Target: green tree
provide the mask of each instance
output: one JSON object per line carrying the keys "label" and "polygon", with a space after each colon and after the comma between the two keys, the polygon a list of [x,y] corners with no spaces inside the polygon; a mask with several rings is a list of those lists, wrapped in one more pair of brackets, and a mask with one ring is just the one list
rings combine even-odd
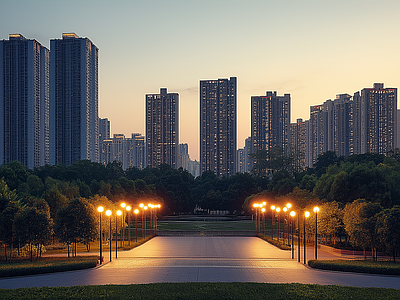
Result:
{"label": "green tree", "polygon": [[67,207],[63,208],[58,211],[55,226],[55,231],[60,241],[66,243],[67,245],[76,244],[77,242],[81,242],[88,246],[90,242],[92,242],[97,238],[98,232],[98,226],[97,213],[93,205],[83,198],[78,198],[71,201]]}
{"label": "green tree", "polygon": [[387,252],[392,254],[394,262],[396,259],[396,253],[400,252],[400,206],[395,206],[395,207],[381,211],[377,216],[376,227],[376,231],[380,241],[382,245]]}
{"label": "green tree", "polygon": [[32,262],[32,245],[35,244],[40,245],[44,245],[51,240],[51,238],[53,231],[53,221],[50,216],[50,211],[49,207],[46,202],[42,199],[38,199],[33,206],[26,205],[18,211],[14,219],[14,224],[15,235],[18,240],[22,243],[30,245],[30,257]]}

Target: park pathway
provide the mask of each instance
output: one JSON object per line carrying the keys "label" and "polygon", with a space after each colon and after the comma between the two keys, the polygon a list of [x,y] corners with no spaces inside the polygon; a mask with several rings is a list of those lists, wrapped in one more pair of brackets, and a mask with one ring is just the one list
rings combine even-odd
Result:
{"label": "park pathway", "polygon": [[[93,269],[41,275],[37,275],[0,279],[0,288],[10,288],[52,286],[94,285],[115,284],[139,284],[161,282],[241,282],[298,283],[346,285],[346,286],[400,288],[400,276],[385,276],[335,272],[310,269],[302,263],[297,262],[297,250],[296,258],[292,260],[290,251],[283,251],[256,237],[157,237],[144,244],[130,251],[118,252],[118,259],[113,258],[112,262],[106,263],[102,266]],[[319,259],[337,258],[330,254],[319,251]],[[307,252],[309,259],[313,258],[311,247]],[[103,255],[107,257],[107,252]]]}

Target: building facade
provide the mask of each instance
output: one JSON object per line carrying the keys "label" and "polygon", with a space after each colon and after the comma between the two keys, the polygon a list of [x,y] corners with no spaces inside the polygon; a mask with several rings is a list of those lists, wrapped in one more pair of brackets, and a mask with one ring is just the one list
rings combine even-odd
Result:
{"label": "building facade", "polygon": [[364,88],[361,92],[361,108],[360,117],[361,129],[360,135],[361,153],[372,152],[383,154],[385,154],[396,147],[397,143],[397,88],[384,88],[384,83],[375,83],[373,88]]}
{"label": "building facade", "polygon": [[213,171],[218,177],[234,175],[236,171],[237,123],[236,112],[237,108],[237,81],[236,77],[230,77],[230,79],[206,80],[200,81],[200,165],[201,173],[207,170]]}
{"label": "building facade", "polygon": [[98,48],[87,38],[81,38],[73,33],[64,33],[61,39],[50,40],[50,163],[69,165],[78,160],[87,159],[99,163],[99,139],[98,96]]}
{"label": "building facade", "polygon": [[186,143],[181,143],[183,144],[179,144],[179,160],[178,167],[182,167],[184,170],[188,170],[188,166],[190,159],[188,151],[188,144]]}
{"label": "building facade", "polygon": [[251,96],[251,103],[252,108],[251,115],[251,130],[252,153],[255,153],[260,150],[268,150],[274,147],[282,147],[286,153],[289,153],[290,145],[290,94],[286,94],[283,96],[277,96],[277,93],[268,91],[265,96]]}
{"label": "building facade", "polygon": [[49,163],[49,65],[50,57],[49,50],[35,40],[27,39],[20,34],[9,34],[9,40],[0,40],[0,165],[13,161],[19,161],[29,168],[32,169]]}
{"label": "building facade", "polygon": [[166,88],[160,88],[160,94],[146,94],[146,165],[150,167],[156,167],[161,164],[168,164],[173,168],[178,168],[179,134],[179,93],[168,93]]}

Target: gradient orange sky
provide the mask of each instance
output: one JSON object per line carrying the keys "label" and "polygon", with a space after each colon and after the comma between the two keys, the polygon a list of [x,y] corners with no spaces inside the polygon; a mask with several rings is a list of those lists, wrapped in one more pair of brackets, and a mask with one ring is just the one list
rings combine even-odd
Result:
{"label": "gradient orange sky", "polygon": [[290,92],[292,109],[291,118],[293,122],[298,118],[309,119],[309,105],[319,104],[341,93],[352,93],[366,87],[372,87],[374,82],[384,82],[386,87],[400,87],[400,31],[400,1],[380,0],[315,0],[237,1],[231,0],[133,1],[71,0],[67,1],[33,0],[0,0],[0,39],[8,39],[9,33],[22,33],[26,38],[35,39],[48,48],[50,39],[61,38],[62,33],[74,32],[81,37],[88,37],[99,49],[99,117],[110,119],[112,133],[123,133],[127,136],[134,132],[145,134],[145,93],[158,93],[161,86],[180,94],[180,143],[189,143],[189,152],[192,159],[199,159],[199,81],[206,79],[228,78],[234,76],[238,78],[238,147],[243,147],[245,138],[250,135],[250,96],[255,95],[264,95],[267,90],[277,91],[279,95]]}

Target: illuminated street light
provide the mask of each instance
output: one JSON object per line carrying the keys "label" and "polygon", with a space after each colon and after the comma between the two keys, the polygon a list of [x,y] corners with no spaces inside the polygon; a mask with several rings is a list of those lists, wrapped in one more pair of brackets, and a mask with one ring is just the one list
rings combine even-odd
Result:
{"label": "illuminated street light", "polygon": [[296,212],[291,210],[290,215],[292,218],[290,222],[291,226],[291,234],[292,242],[291,240],[292,255],[292,259],[294,259],[294,218],[296,214]]}
{"label": "illuminated street light", "polygon": [[261,208],[262,218],[262,232],[265,237],[265,216],[264,214],[266,210],[265,207],[263,207]]}
{"label": "illuminated street light", "polygon": [[100,264],[104,263],[103,262],[102,245],[102,212],[104,211],[104,207],[103,206],[99,206],[98,209],[97,209],[100,214]]}
{"label": "illuminated street light", "polygon": [[[283,242],[285,245],[286,231],[287,215],[288,208],[286,206],[282,209],[284,213],[283,226],[284,226],[283,229]],[[289,236],[288,238],[288,244],[289,242]]]}
{"label": "illuminated street light", "polygon": [[319,211],[319,207],[314,207],[314,209],[313,209],[315,213],[315,259],[317,259],[317,216]]}
{"label": "illuminated street light", "polygon": [[139,212],[139,210],[137,209],[134,210],[135,218],[135,241],[137,244],[137,236],[138,238],[137,229],[137,216]]}
{"label": "illuminated street light", "polygon": [[119,205],[122,207],[124,211],[122,213],[122,228],[121,226],[122,232],[121,247],[123,247],[125,239],[125,229],[124,231],[125,216],[124,212],[126,208],[126,202],[125,204],[124,202]]}
{"label": "illuminated street light", "polygon": [[274,212],[276,208],[273,204],[271,207],[271,216],[272,232],[272,241],[274,238]]}
{"label": "illuminated street light", "polygon": [[109,219],[110,225],[110,238],[109,242],[110,256],[110,263],[112,260],[112,234],[111,217],[112,213],[111,210],[107,210],[106,213],[106,215],[110,217]]}
{"label": "illuminated street light", "polygon": [[277,238],[279,244],[280,234],[280,216],[279,211],[280,213],[281,209],[282,208],[278,207],[277,206],[276,211],[278,214],[278,222],[277,231],[278,231]]}
{"label": "illuminated street light", "polygon": [[304,253],[304,264],[306,264],[306,226],[305,228],[306,224],[306,217],[307,219],[310,215],[310,212],[306,211],[304,215],[303,222],[303,227],[304,235],[303,237],[304,241],[303,239]]}
{"label": "illuminated street light", "polygon": [[128,215],[128,230],[129,242],[129,246],[131,242],[131,231],[130,224],[131,206],[127,205],[129,206],[126,206],[126,210]]}
{"label": "illuminated street light", "polygon": [[119,209],[116,213],[116,219],[115,217],[116,223],[116,236],[115,234],[116,240],[116,254],[115,258],[117,258],[117,252],[118,244],[117,246],[118,238],[118,222],[117,217],[122,215],[122,211],[120,210]]}
{"label": "illuminated street light", "polygon": [[146,216],[146,210],[149,208],[146,206],[143,207],[144,215],[144,237],[145,239],[147,235],[146,232],[147,223]]}

